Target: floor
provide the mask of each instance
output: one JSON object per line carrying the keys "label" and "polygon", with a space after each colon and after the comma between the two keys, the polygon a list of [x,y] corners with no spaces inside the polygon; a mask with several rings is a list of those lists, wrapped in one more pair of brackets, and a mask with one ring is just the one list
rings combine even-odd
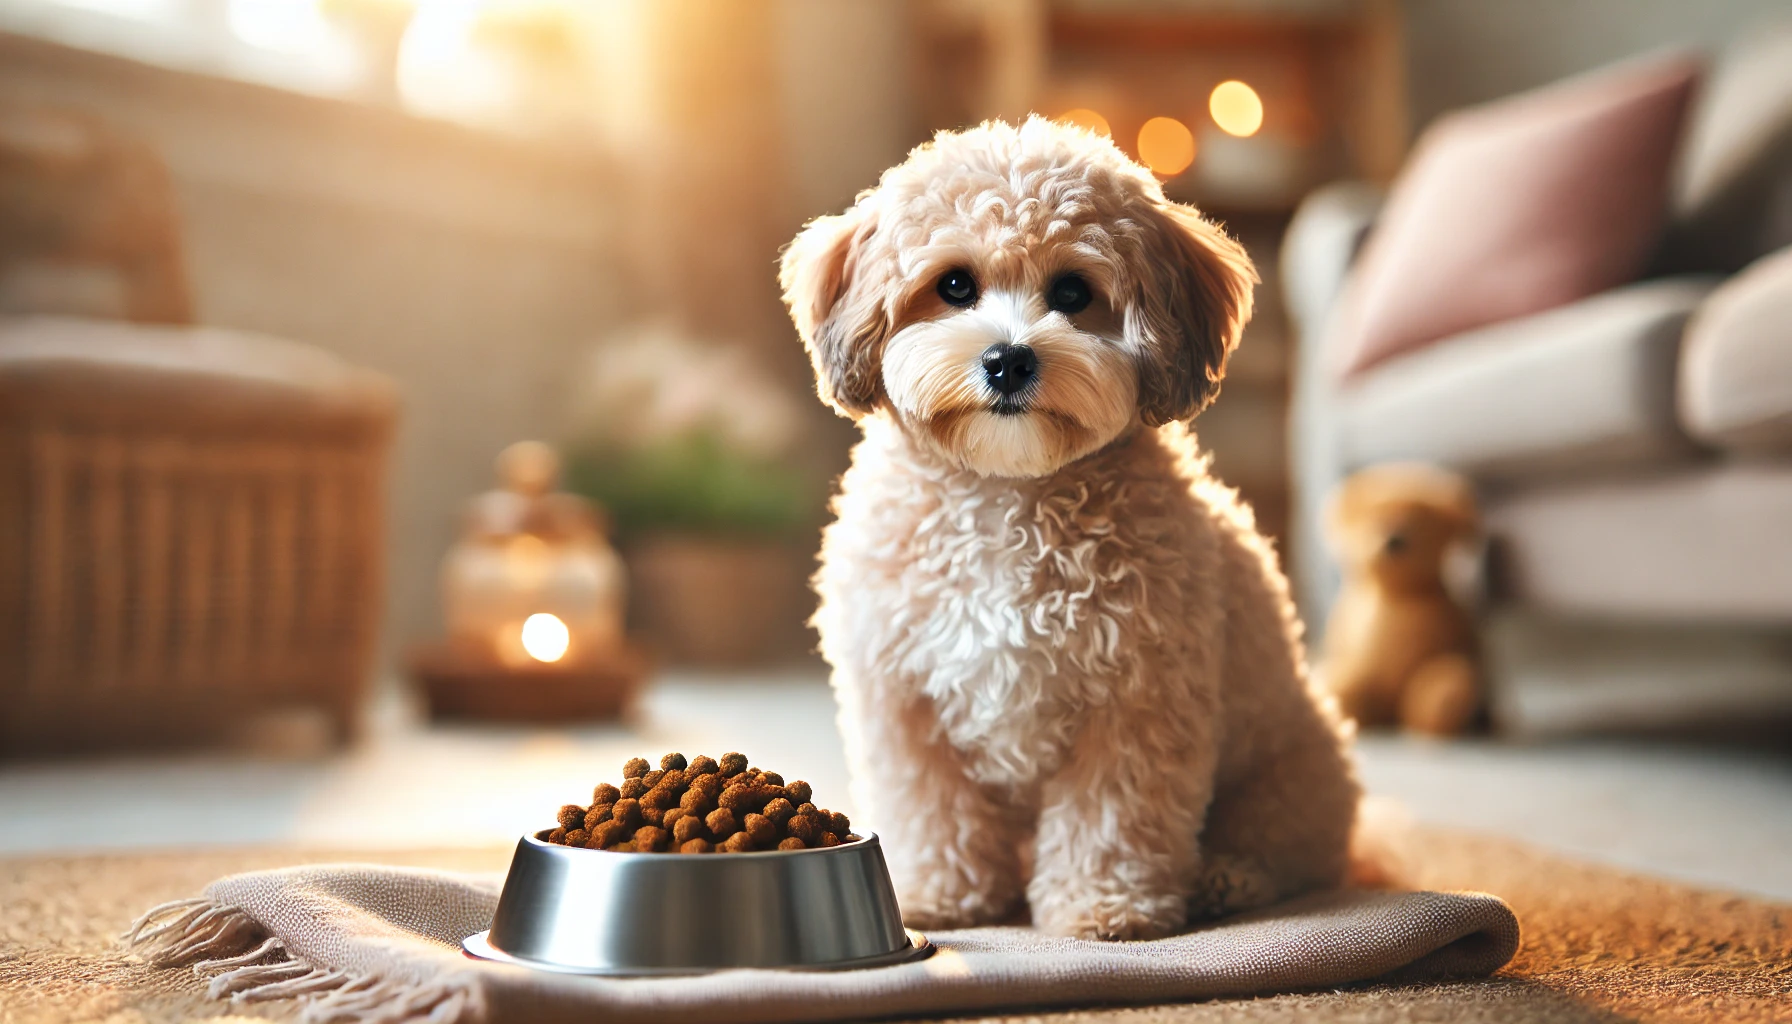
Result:
{"label": "floor", "polygon": [[[743,750],[791,778],[806,778],[822,800],[850,811],[842,752],[832,724],[832,699],[818,675],[796,672],[754,677],[670,676],[649,692],[630,724],[569,729],[424,725],[416,709],[395,698],[381,705],[366,741],[346,753],[319,754],[298,731],[269,730],[248,751],[0,766],[0,853],[256,843],[379,848],[498,843],[546,823],[553,807],[587,798],[594,782],[615,778],[625,758],[677,749],[690,753]],[[1572,854],[1716,887],[1792,900],[1792,755],[1783,748],[1672,745],[1641,740],[1557,740],[1520,745],[1486,740],[1445,743],[1377,736],[1360,742],[1361,772],[1378,807],[1416,820],[1509,836]]]}

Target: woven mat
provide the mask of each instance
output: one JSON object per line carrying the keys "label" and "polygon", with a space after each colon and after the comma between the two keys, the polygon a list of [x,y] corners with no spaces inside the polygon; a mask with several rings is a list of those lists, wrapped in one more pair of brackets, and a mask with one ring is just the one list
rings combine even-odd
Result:
{"label": "woven mat", "polygon": [[[1362,986],[1341,991],[1181,1005],[989,1018],[1003,1021],[1104,1022],[1290,1021],[1324,1019],[1403,1022],[1428,1020],[1581,1022],[1622,1020],[1781,1021],[1792,1019],[1792,907],[1701,890],[1565,860],[1510,842],[1425,830],[1408,837],[1406,880],[1421,888],[1486,890],[1507,899],[1525,923],[1525,943],[1516,959],[1493,980],[1420,986]],[[148,904],[193,894],[221,874],[287,864],[345,859],[341,852],[259,850],[0,861],[0,1022],[105,1021],[109,1024],[157,1024],[188,1020],[283,1021],[294,1015],[292,1003],[234,1006],[205,999],[202,984],[185,971],[153,971],[117,949],[114,934]],[[355,859],[460,870],[501,871],[509,855],[507,849],[352,855]]]}

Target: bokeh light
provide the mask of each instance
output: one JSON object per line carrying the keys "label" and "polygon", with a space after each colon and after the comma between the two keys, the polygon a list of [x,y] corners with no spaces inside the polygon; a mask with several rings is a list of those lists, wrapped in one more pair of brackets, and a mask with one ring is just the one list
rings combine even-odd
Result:
{"label": "bokeh light", "polygon": [[1108,121],[1097,111],[1086,108],[1077,108],[1059,115],[1054,119],[1060,122],[1075,125],[1105,136],[1112,135]]}
{"label": "bokeh light", "polygon": [[1193,162],[1195,155],[1195,140],[1188,127],[1176,119],[1167,117],[1153,117],[1140,128],[1138,139],[1139,158],[1159,176],[1171,177],[1181,173]]}
{"label": "bokeh light", "polygon": [[561,619],[551,613],[536,613],[526,618],[521,630],[521,641],[524,648],[531,657],[540,662],[551,663],[559,661],[566,653],[570,644],[570,631]]}
{"label": "bokeh light", "polygon": [[1234,136],[1247,137],[1256,133],[1262,125],[1264,112],[1262,101],[1256,91],[1246,83],[1236,80],[1228,80],[1215,87],[1210,96],[1209,107],[1212,118],[1222,130]]}

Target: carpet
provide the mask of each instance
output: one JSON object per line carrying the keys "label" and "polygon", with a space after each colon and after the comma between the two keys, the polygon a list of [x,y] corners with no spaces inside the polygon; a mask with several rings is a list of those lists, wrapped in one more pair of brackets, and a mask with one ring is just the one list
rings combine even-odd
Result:
{"label": "carpet", "polygon": [[[1256,999],[982,1018],[1007,1024],[1035,1020],[1057,1024],[1132,1024],[1330,1020],[1371,1022],[1472,1021],[1612,1022],[1621,1021],[1792,1021],[1792,906],[1709,891],[1565,859],[1505,840],[1425,829],[1400,838],[1402,880],[1421,888],[1486,890],[1506,899],[1524,926],[1524,944],[1511,964],[1491,980],[1418,986],[1384,984]],[[502,870],[508,856],[508,848],[375,854],[267,849],[0,860],[0,1023],[104,1021],[108,1024],[149,1024],[209,1020],[227,1024],[290,1020],[292,1003],[229,1004],[206,999],[201,982],[186,971],[153,971],[116,947],[115,934],[149,904],[191,895],[220,874],[286,864],[351,859],[472,871]]]}

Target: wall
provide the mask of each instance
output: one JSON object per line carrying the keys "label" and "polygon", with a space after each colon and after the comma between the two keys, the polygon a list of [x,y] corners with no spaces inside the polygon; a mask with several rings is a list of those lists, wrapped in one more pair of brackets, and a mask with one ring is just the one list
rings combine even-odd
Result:
{"label": "wall", "polygon": [[1792,7],[1781,0],[1405,0],[1413,122],[1420,127],[1444,110],[1496,98],[1655,48],[1682,45],[1717,48],[1752,24],[1774,14],[1792,16]]}

